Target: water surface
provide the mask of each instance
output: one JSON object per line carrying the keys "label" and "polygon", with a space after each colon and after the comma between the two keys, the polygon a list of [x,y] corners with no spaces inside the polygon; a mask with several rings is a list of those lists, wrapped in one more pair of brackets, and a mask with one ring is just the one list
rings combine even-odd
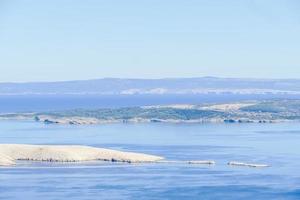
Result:
{"label": "water surface", "polygon": [[[73,164],[61,164],[33,162],[34,163],[20,162],[17,167],[7,168],[0,168],[0,199],[64,199],[68,198],[77,199],[285,199],[300,199],[300,124],[295,123],[277,124],[141,124],[116,124],[84,126],[45,125],[40,123],[30,122],[0,121],[0,143],[56,144],[76,144],[110,148],[120,150],[140,152],[163,156],[170,160],[199,160],[203,159],[216,160],[216,166],[176,164],[124,164],[100,162],[92,162]],[[262,169],[239,167],[231,167],[226,164],[231,160],[268,164],[272,167]]]}

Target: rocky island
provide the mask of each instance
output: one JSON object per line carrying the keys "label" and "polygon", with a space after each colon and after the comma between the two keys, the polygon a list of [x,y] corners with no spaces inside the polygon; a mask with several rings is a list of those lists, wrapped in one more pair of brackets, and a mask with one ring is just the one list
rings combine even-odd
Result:
{"label": "rocky island", "polygon": [[38,161],[59,162],[70,162],[91,161],[96,160],[116,162],[138,163],[143,162],[153,162],[158,161],[163,159],[163,157],[156,156],[145,154],[119,151],[108,149],[91,147],[87,146],[69,145],[35,145],[13,144],[0,144],[0,166],[6,166],[15,165],[18,160]]}

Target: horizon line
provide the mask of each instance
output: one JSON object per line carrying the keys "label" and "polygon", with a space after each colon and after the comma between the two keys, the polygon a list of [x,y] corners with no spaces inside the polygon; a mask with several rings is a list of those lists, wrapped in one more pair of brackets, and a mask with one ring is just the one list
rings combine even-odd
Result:
{"label": "horizon line", "polygon": [[276,81],[295,80],[299,80],[300,82],[300,78],[265,78],[245,77],[231,77],[211,76],[199,76],[197,77],[170,77],[150,78],[142,78],[132,77],[128,78],[114,77],[91,78],[92,79],[77,79],[67,80],[39,81],[19,81],[21,82],[15,81],[7,81],[1,82],[0,80],[0,84],[21,84],[40,83],[58,83],[71,82],[90,81],[103,80],[107,79],[124,80],[160,80],[189,79],[224,79],[239,80],[237,79],[246,80],[257,80]]}

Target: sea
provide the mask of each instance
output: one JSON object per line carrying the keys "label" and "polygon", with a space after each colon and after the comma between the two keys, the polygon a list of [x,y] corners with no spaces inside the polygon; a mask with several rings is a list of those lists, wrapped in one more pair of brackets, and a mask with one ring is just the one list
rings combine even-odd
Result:
{"label": "sea", "polygon": [[[87,199],[142,199],[193,199],[197,200],[206,199],[254,199],[258,200],[275,199],[285,200],[300,199],[300,123],[259,124],[162,124],[158,123],[140,124],[112,124],[83,126],[61,125],[48,125],[31,121],[0,121],[0,143],[53,144],[74,144],[108,148],[125,151],[140,152],[162,156],[169,160],[181,161],[192,160],[214,160],[216,165],[193,165],[181,163],[153,163],[135,164],[103,162],[99,161],[75,163],[55,163],[20,161],[13,167],[0,167],[0,199],[6,200],[15,199],[45,200],[64,199],[80,200]],[[265,164],[271,167],[261,168],[238,167],[227,165],[231,161]]]}
{"label": "sea", "polygon": [[127,107],[159,105],[182,104],[192,104],[215,103],[222,103],[252,100],[263,100],[270,99],[274,100],[279,99],[300,99],[300,95],[278,94],[239,94],[225,93],[217,94],[214,93],[210,94],[197,94],[167,95],[0,95],[0,113],[21,112],[31,112],[54,111],[74,109],[79,109],[77,108],[86,109],[109,108]]}
{"label": "sea", "polygon": [[[220,200],[254,200],[293,200],[300,199],[300,123],[246,124],[215,124],[209,123],[201,124],[135,123],[91,125],[68,125],[46,124],[30,121],[1,120],[0,125],[0,143],[71,145],[72,144],[109,148],[124,151],[138,152],[163,156],[167,160],[176,161],[199,160],[214,160],[216,165],[194,165],[182,163],[146,163],[140,164],[114,163],[97,161],[73,163],[61,163],[18,161],[18,165],[11,167],[0,167],[0,199],[7,200],[21,199],[26,200],[58,200],[62,199],[83,200],[101,199],[106,200],[158,200],[163,199]],[[42,97],[38,98],[21,97],[0,98],[0,112],[15,112],[69,109],[80,107],[87,108],[147,105],[155,101],[148,98],[138,100],[114,98],[105,100],[101,99],[51,98]],[[256,168],[232,166],[227,164],[232,161],[270,165],[265,168]],[[213,101],[213,99],[191,99],[197,103]],[[156,103],[163,103],[178,102],[173,99],[161,100]]]}

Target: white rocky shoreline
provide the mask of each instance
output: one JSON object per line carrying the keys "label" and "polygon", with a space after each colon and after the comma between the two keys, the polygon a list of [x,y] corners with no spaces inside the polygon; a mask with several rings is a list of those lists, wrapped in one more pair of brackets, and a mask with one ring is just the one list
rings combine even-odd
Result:
{"label": "white rocky shoreline", "polygon": [[172,124],[185,123],[189,124],[202,123],[272,123],[287,122],[291,122],[291,120],[278,120],[258,119],[254,120],[246,119],[234,119],[218,118],[214,118],[206,119],[206,118],[191,120],[186,120],[164,119],[147,119],[139,118],[125,119],[127,120],[121,119],[101,119],[86,117],[57,117],[42,115],[37,118],[36,121],[41,122],[46,124],[50,124],[81,125],[106,124],[119,123],[174,123]]}
{"label": "white rocky shoreline", "polygon": [[5,120],[28,121],[34,121],[46,124],[50,124],[73,125],[99,125],[103,124],[126,123],[164,123],[179,124],[181,123],[190,124],[217,123],[215,124],[224,123],[275,123],[294,122],[298,120],[275,119],[269,120],[271,119],[258,119],[236,118],[227,119],[225,118],[207,118],[188,120],[164,119],[154,119],[156,118],[150,119],[139,118],[125,119],[127,120],[121,119],[100,119],[89,117],[56,117],[48,115],[44,115],[34,116],[34,114],[20,114],[13,117],[9,117],[0,114],[0,120]]}

